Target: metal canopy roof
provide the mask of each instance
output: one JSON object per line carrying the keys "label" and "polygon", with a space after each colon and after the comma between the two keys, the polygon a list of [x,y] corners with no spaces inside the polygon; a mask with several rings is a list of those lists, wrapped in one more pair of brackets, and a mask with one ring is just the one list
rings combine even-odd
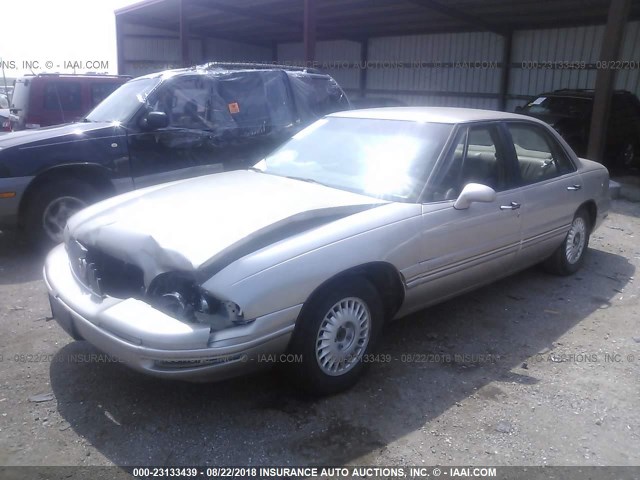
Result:
{"label": "metal canopy roof", "polygon": [[[606,23],[610,0],[317,0],[317,40],[346,39],[361,41],[366,38],[427,33],[471,31],[491,31],[502,33],[515,30]],[[303,34],[304,0],[147,0],[116,11],[117,21],[177,31],[180,27],[179,11],[183,12],[185,23],[190,35],[229,39],[248,43],[263,44],[302,41]],[[629,18],[640,18],[640,1],[634,0]]]}

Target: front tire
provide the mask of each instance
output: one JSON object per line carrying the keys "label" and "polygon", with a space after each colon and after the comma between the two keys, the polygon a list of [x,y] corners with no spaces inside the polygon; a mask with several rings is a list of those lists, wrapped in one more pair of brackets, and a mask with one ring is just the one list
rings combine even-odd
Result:
{"label": "front tire", "polygon": [[45,249],[49,249],[63,241],[63,232],[67,222],[70,217],[94,201],[96,197],[96,191],[86,184],[71,180],[58,180],[34,193],[30,199],[26,213],[25,224],[26,234],[30,242],[36,246]]}
{"label": "front tire", "polygon": [[576,214],[573,220],[570,228],[562,244],[550,258],[544,262],[544,267],[550,272],[559,275],[565,276],[570,275],[576,272],[582,267],[588,247],[591,228],[589,216],[585,209],[581,208]]}
{"label": "front tire", "polygon": [[365,367],[363,359],[374,347],[384,319],[384,312],[378,291],[363,277],[351,277],[336,282],[314,295],[304,307],[300,317],[289,348],[291,353],[298,355],[301,360],[289,365],[289,372],[295,384],[310,393],[318,395],[334,394],[349,388],[357,382]]}

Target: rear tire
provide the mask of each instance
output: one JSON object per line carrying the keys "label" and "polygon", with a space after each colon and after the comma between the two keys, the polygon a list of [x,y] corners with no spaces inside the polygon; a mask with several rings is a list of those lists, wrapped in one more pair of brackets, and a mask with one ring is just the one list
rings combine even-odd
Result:
{"label": "rear tire", "polygon": [[25,218],[25,233],[29,242],[38,248],[49,249],[63,241],[63,233],[67,220],[75,213],[95,201],[97,194],[94,189],[87,185],[78,181],[67,179],[55,181],[33,194],[29,201]]}
{"label": "rear tire", "polygon": [[543,263],[544,268],[551,273],[564,276],[570,275],[576,272],[582,267],[588,247],[591,230],[589,215],[585,209],[581,208],[576,214],[572,222],[572,224],[562,244],[551,257]]}
{"label": "rear tire", "polygon": [[617,161],[616,163],[619,168],[629,168],[634,165],[637,152],[635,145],[632,141],[628,141],[620,149],[618,153]]}
{"label": "rear tire", "polygon": [[303,308],[289,347],[289,353],[299,356],[299,360],[286,366],[290,378],[297,386],[310,393],[317,395],[330,395],[346,390],[356,383],[366,366],[365,356],[373,350],[384,320],[384,310],[377,290],[364,277],[349,277],[335,282],[310,298]]}

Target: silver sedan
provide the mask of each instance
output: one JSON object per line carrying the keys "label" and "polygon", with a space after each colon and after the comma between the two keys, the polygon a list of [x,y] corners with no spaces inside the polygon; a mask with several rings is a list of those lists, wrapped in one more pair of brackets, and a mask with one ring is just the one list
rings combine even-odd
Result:
{"label": "silver sedan", "polygon": [[385,323],[541,262],[551,271],[563,275],[575,273],[584,262],[590,235],[606,217],[609,206],[609,174],[601,164],[578,158],[559,135],[547,125],[529,117],[489,111],[446,108],[387,108],[336,113],[314,123],[249,170],[233,171],[160,185],[105,200],[71,217],[65,232],[65,242],[49,253],[44,271],[55,319],[73,338],[86,340],[141,372],[167,378],[194,380],[220,379],[279,362],[299,386],[323,395],[351,387],[363,370]]}

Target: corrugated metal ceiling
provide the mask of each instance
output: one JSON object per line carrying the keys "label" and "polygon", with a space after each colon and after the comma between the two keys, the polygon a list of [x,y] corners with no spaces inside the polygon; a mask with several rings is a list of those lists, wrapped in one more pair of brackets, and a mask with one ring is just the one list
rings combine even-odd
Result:
{"label": "corrugated metal ceiling", "polygon": [[[317,0],[317,39],[344,39],[359,40],[373,37],[429,33],[489,30],[500,31],[605,23],[609,0],[380,0]],[[301,40],[304,2],[300,0],[183,0],[185,15],[190,33],[197,36],[225,38],[252,43],[279,43]],[[178,0],[148,0],[116,11],[116,15],[124,22],[174,30],[178,28]],[[640,18],[640,1],[633,1],[631,19]]]}

